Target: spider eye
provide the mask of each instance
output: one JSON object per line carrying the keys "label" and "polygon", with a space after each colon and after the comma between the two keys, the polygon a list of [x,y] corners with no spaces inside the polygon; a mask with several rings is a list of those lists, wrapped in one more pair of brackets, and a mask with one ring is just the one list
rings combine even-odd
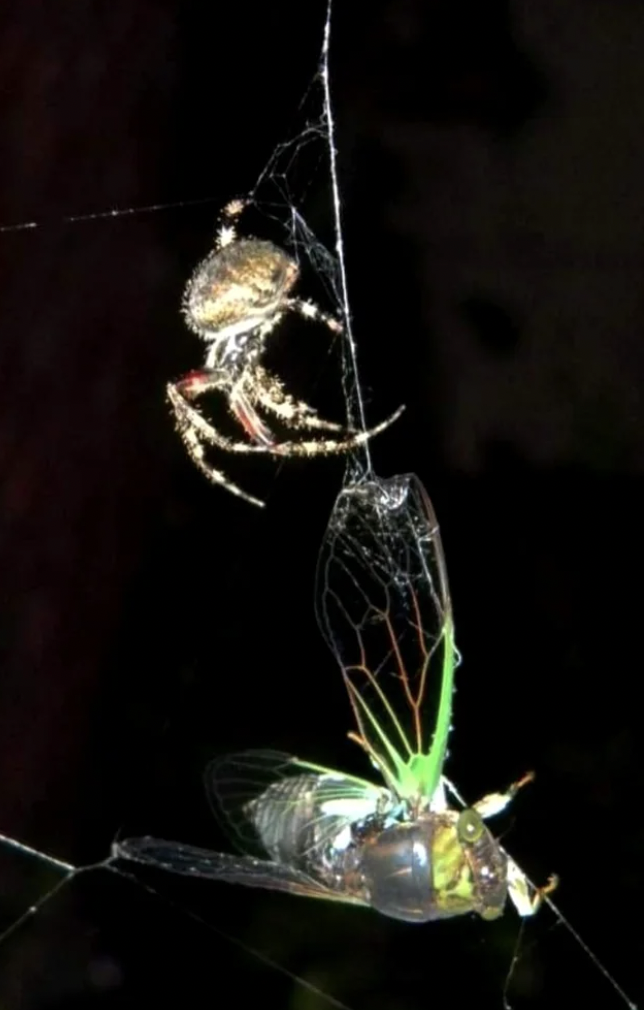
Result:
{"label": "spider eye", "polygon": [[484,830],[484,825],[481,816],[473,809],[465,809],[459,816],[457,823],[457,834],[460,841],[469,844],[475,843],[482,837]]}

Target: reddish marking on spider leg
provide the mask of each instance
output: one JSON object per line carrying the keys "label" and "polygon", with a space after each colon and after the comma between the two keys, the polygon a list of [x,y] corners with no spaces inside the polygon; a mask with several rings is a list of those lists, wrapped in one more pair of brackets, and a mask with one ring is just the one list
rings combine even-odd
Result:
{"label": "reddish marking on spider leg", "polygon": [[195,399],[203,392],[209,388],[209,381],[210,377],[208,371],[198,370],[192,370],[176,383],[176,388],[186,399],[191,400]]}
{"label": "reddish marking on spider leg", "polygon": [[270,447],[276,445],[272,434],[245,397],[239,393],[234,393],[230,399],[230,408],[248,435],[254,442]]}

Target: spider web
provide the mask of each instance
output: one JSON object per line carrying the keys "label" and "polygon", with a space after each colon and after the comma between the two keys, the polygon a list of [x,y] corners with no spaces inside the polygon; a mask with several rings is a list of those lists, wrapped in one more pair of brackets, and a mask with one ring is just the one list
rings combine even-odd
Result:
{"label": "spider web", "polygon": [[[338,342],[342,363],[342,383],[347,422],[350,427],[365,431],[365,397],[358,373],[356,346],[353,332],[348,290],[342,220],[342,209],[336,159],[335,126],[330,92],[329,69],[332,10],[329,2],[324,28],[324,39],[318,74],[309,93],[314,105],[320,105],[320,88],[322,96],[322,114],[314,114],[292,139],[278,146],[250,193],[251,200],[260,215],[272,220],[285,234],[285,243],[301,261],[309,265],[312,277],[319,284],[328,303],[337,309],[345,322],[345,332]],[[26,912],[30,920],[68,883],[95,870],[117,871],[109,859],[88,867],[77,867],[31,849],[10,838],[2,838],[4,842],[29,858],[38,859],[62,876],[61,880]],[[319,228],[310,226],[310,215],[302,210],[312,189],[311,161],[318,164],[327,181],[328,194],[321,203],[329,202],[333,212],[330,241],[326,242],[317,237]],[[344,487],[368,480],[379,481],[373,470],[369,443],[365,443],[348,455]],[[300,979],[309,988],[333,1005],[342,1006],[322,989]],[[618,996],[629,1006],[633,1006],[613,979],[605,972]],[[604,971],[592,952],[577,935],[573,934],[596,965]],[[23,922],[19,919],[0,939],[7,939]],[[106,214],[84,216],[93,219],[125,213],[111,211]],[[559,912],[555,911],[557,921],[570,928]],[[20,227],[33,228],[35,223],[31,222]],[[223,934],[206,923],[218,936]],[[254,950],[255,956],[262,957],[262,953]]]}
{"label": "spider web", "polygon": [[[317,80],[322,87],[323,105],[322,119],[316,124],[310,124],[304,133],[297,137],[297,153],[301,154],[303,144],[323,140],[333,214],[333,229],[335,244],[335,254],[319,241],[298,210],[289,187],[290,164],[284,172],[280,167],[284,157],[289,161],[293,145],[288,143],[278,147],[274,156],[261,174],[252,194],[258,193],[267,177],[272,179],[290,210],[290,240],[296,254],[301,248],[317,274],[327,281],[327,289],[343,319],[344,331],[341,339],[342,351],[342,382],[348,428],[366,431],[365,406],[362,388],[358,375],[357,352],[349,300],[340,191],[337,162],[336,130],[329,74],[332,13],[332,5],[329,1],[324,28],[324,36]],[[348,454],[346,483],[372,471],[370,444],[366,442]]]}
{"label": "spider web", "polygon": [[[341,378],[348,427],[365,431],[365,404],[357,376],[356,353],[349,308],[340,217],[340,206],[328,66],[332,8],[329,1],[324,27],[324,38],[318,72],[307,93],[300,112],[307,122],[291,139],[278,146],[247,196],[258,217],[273,224],[288,248],[308,272],[309,279],[317,285],[320,296],[345,321],[345,331],[334,350],[338,351],[342,362]],[[49,909],[59,905],[69,891],[84,902],[96,879],[107,881],[106,887],[115,889],[122,880],[171,902],[161,891],[128,873],[109,856],[89,865],[76,865],[39,850],[12,837],[0,834],[4,857],[13,852],[19,861],[10,867],[28,895],[23,914],[4,926],[0,936],[0,964],[13,954],[17,978],[5,993],[8,1006],[22,989],[21,975],[24,966],[14,944],[24,945],[28,963],[31,933]],[[239,945],[240,949],[292,980],[317,1000],[316,1005],[346,1006],[329,991],[277,962],[255,946],[242,941],[186,908],[182,900],[175,908],[194,919],[210,933]],[[330,229],[336,236],[329,244],[319,239],[303,210],[308,196],[333,206]],[[156,212],[169,208],[165,203],[85,214],[72,214],[62,220],[70,224]],[[371,471],[369,446],[366,442],[347,457],[347,476]],[[33,231],[41,227],[40,221],[30,221],[1,227],[0,232]],[[97,982],[97,989],[111,989],[110,965],[97,966],[106,978]],[[208,206],[209,200],[179,201],[179,208]],[[51,994],[39,992],[36,983],[32,984],[38,1007]],[[326,193],[315,189],[320,177],[326,176]],[[22,904],[12,894],[11,903]],[[83,893],[75,886],[82,881]],[[328,248],[335,243],[335,253]],[[328,163],[329,148],[333,155]]]}
{"label": "spider web", "polygon": [[[343,406],[348,430],[366,432],[367,426],[364,387],[359,377],[358,356],[349,298],[340,189],[337,160],[336,129],[330,82],[330,53],[333,0],[329,0],[323,33],[323,41],[317,74],[301,103],[299,119],[304,118],[306,125],[290,139],[278,145],[245,199],[265,218],[269,218],[281,234],[281,244],[294,256],[304,273],[316,284],[324,308],[330,307],[343,324],[343,332],[338,337]],[[365,441],[346,454],[345,484],[363,479],[372,472],[370,441]],[[317,223],[314,229],[305,215],[309,203]],[[317,233],[318,226],[329,234],[321,239]],[[326,209],[331,206],[330,220]]]}

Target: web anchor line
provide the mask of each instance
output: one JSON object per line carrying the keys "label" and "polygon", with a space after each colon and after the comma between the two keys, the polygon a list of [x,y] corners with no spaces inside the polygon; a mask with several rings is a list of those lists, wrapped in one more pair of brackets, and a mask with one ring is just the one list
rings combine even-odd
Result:
{"label": "web anchor line", "polygon": [[47,220],[39,220],[25,221],[18,223],[0,225],[0,234],[7,234],[17,232],[40,229],[49,226],[58,225],[87,223],[101,220],[140,216],[172,210],[211,205],[218,203],[218,198],[209,196],[200,198],[156,203],[142,206],[118,207],[100,211],[66,215],[55,221]]}
{"label": "web anchor line", "polygon": [[[324,111],[326,122],[329,165],[332,195],[336,250],[338,261],[341,299],[344,318],[342,381],[348,426],[353,429],[366,431],[366,422],[364,404],[359,378],[356,343],[353,332],[349,298],[343,234],[342,213],[337,164],[336,133],[329,75],[329,67],[333,0],[327,0],[327,7],[320,67],[324,99]],[[373,474],[369,442],[365,442],[348,454],[344,485],[354,483]]]}

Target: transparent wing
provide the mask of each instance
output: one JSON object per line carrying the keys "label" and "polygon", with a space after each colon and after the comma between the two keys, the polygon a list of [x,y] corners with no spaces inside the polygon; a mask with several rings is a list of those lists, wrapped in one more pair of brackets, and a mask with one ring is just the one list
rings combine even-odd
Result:
{"label": "transparent wing", "polygon": [[294,757],[281,752],[268,750],[254,750],[218,757],[209,763],[204,774],[204,783],[210,804],[218,821],[234,845],[242,851],[252,854],[265,855],[265,849],[248,813],[248,808],[274,784],[298,776],[301,772]]}
{"label": "transparent wing", "polygon": [[150,837],[123,839],[113,845],[112,859],[143,864],[174,873],[192,877],[281,891],[300,895],[357,904],[363,903],[348,895],[334,892],[295,868],[266,860],[214,852],[196,847]]}
{"label": "transparent wing", "polygon": [[208,766],[204,776],[207,793],[216,817],[235,845],[244,852],[265,857],[267,852],[278,861],[315,860],[315,851],[321,849],[346,827],[387,806],[386,791],[368,782],[274,751],[248,751],[215,759]]}
{"label": "transparent wing", "polygon": [[316,611],[321,631],[341,667],[358,725],[357,739],[384,776],[387,786],[404,799],[431,799],[440,780],[450,725],[453,673],[458,662],[445,563],[437,521],[427,493],[416,475],[408,474],[387,479],[371,478],[345,486],[337,498],[322,545],[317,570]]}

